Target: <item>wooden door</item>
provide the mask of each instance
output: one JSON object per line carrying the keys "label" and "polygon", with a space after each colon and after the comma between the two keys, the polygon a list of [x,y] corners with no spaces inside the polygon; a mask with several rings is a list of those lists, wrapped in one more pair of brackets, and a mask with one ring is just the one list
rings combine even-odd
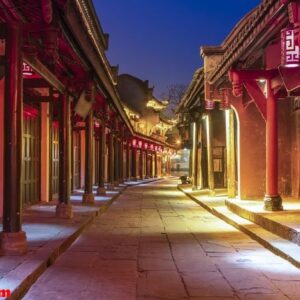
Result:
{"label": "wooden door", "polygon": [[80,144],[80,131],[74,131],[73,136],[73,189],[79,189],[80,187]]}
{"label": "wooden door", "polygon": [[58,122],[53,122],[52,129],[52,198],[56,198],[58,197],[59,187],[59,127]]}
{"label": "wooden door", "polygon": [[94,138],[94,167],[93,172],[94,170],[94,177],[93,175],[94,180],[93,184],[97,185],[99,177],[99,157],[100,143],[99,138]]}
{"label": "wooden door", "polygon": [[40,112],[39,108],[28,105],[24,105],[23,133],[23,143],[24,147],[23,156],[23,160],[22,189],[22,197],[24,206],[34,204],[40,201],[40,142],[41,144],[40,133],[41,130],[40,125]]}

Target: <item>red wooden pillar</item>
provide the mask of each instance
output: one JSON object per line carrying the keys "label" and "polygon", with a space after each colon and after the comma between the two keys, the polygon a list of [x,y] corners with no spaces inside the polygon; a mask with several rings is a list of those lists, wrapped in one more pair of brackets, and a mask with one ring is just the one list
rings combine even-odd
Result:
{"label": "red wooden pillar", "polygon": [[149,178],[149,152],[147,149],[145,152],[146,162],[145,167],[146,165],[146,169],[145,171],[146,177],[145,177],[146,179]]}
{"label": "red wooden pillar", "polygon": [[86,120],[85,131],[85,185],[85,191],[82,199],[83,203],[92,204],[94,204],[93,183],[93,171],[92,173],[93,167],[93,143],[94,130],[93,115],[93,110],[91,110]]}
{"label": "red wooden pillar", "polygon": [[119,145],[120,143],[119,138],[116,134],[114,137],[114,185],[115,187],[119,186],[119,163],[120,165],[119,158],[120,147]]}
{"label": "red wooden pillar", "polygon": [[131,165],[130,148],[130,143],[128,139],[127,138],[126,151],[126,180],[130,181],[131,174],[130,174],[131,169]]}
{"label": "red wooden pillar", "polygon": [[106,195],[105,185],[104,184],[105,178],[104,180],[105,174],[105,157],[106,143],[105,120],[106,119],[102,118],[100,130],[100,149],[99,153],[100,153],[99,161],[98,180],[98,185],[97,194],[100,195]]}
{"label": "red wooden pillar", "polygon": [[158,176],[158,168],[157,157],[157,153],[155,150],[154,155],[154,177],[157,178]]}
{"label": "red wooden pillar", "polygon": [[140,150],[139,168],[139,175],[141,176],[139,176],[142,181],[144,179],[143,172],[144,156],[144,154],[142,148]]}
{"label": "red wooden pillar", "polygon": [[137,180],[137,150],[133,145],[132,150],[132,168],[131,172],[132,180]]}
{"label": "red wooden pillar", "polygon": [[64,218],[72,218],[73,214],[72,207],[70,203],[71,179],[71,113],[70,98],[67,92],[60,96],[59,102],[60,106],[59,129],[59,202],[56,208],[56,216]]}
{"label": "red wooden pillar", "polygon": [[270,211],[275,211],[283,209],[282,204],[282,200],[278,192],[278,119],[277,104],[277,100],[274,95],[273,91],[271,87],[271,80],[267,79],[267,107],[266,130],[266,194],[264,200],[264,209]]}
{"label": "red wooden pillar", "polygon": [[150,155],[150,178],[153,178],[153,153],[151,150]]}
{"label": "red wooden pillar", "polygon": [[119,151],[119,183],[124,183],[124,130],[122,126],[121,129],[120,134]]}
{"label": "red wooden pillar", "polygon": [[6,24],[6,64],[4,116],[5,129],[4,140],[4,171],[3,178],[4,182],[3,187],[3,230],[0,236],[1,249],[4,254],[24,254],[27,250],[26,233],[22,231],[22,224],[21,217],[22,213],[21,206],[22,198],[21,194],[22,154],[22,146],[23,100],[22,79],[21,30],[18,24]]}
{"label": "red wooden pillar", "polygon": [[[242,95],[241,86],[243,83],[248,93],[255,102],[259,110],[266,122],[266,193],[264,199],[264,209],[270,211],[282,210],[282,200],[278,192],[278,124],[277,101],[271,86],[271,79],[278,75],[278,70],[230,70],[229,76],[233,86],[233,95],[238,96]],[[260,79],[265,79],[266,83],[267,93],[266,97],[262,92],[256,81]]]}
{"label": "red wooden pillar", "polygon": [[108,137],[108,165],[109,177],[108,188],[109,190],[113,190],[114,188],[114,135],[112,131],[113,130],[111,130]]}

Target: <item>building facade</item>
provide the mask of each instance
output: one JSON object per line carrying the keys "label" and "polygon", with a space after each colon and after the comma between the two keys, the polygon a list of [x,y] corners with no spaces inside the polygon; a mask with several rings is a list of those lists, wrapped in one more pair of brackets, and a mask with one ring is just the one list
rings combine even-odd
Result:
{"label": "building facade", "polygon": [[[298,126],[299,80],[299,33],[298,29],[299,15],[299,1],[263,0],[260,5],[242,19],[220,46],[207,46],[200,48],[205,67],[195,75],[188,92],[182,100],[178,109],[181,120],[182,135],[185,135],[193,150],[193,162],[191,170],[195,188],[208,188],[212,191],[217,188],[216,183],[217,178],[216,170],[223,171],[224,182],[223,187],[227,189],[229,197],[244,199],[264,199],[264,209],[269,210],[281,210],[284,204],[283,197],[299,197],[299,143]],[[199,115],[195,115],[194,105],[198,107]],[[208,185],[204,179],[208,173]],[[208,161],[203,164],[203,156]],[[201,154],[208,148],[206,155]],[[223,156],[220,161],[215,157]],[[222,150],[213,150],[218,146]],[[203,75],[199,79],[201,71]]]}
{"label": "building facade", "polygon": [[108,36],[102,29],[91,1],[87,0],[61,1],[38,1],[28,0],[25,5],[20,6],[18,1],[1,1],[0,20],[0,183],[0,206],[3,219],[3,230],[0,236],[0,246],[3,253],[25,253],[27,248],[26,234],[22,229],[22,212],[24,207],[40,202],[56,201],[56,216],[64,218],[72,218],[73,212],[69,197],[74,189],[83,188],[82,203],[93,205],[95,194],[92,187],[97,185],[97,194],[104,195],[107,188],[112,189],[126,180],[161,176],[163,167],[167,171],[162,162],[162,157],[167,160],[171,146],[153,136],[135,129],[124,109],[117,87],[118,81],[116,69],[110,65],[105,53],[108,48]]}

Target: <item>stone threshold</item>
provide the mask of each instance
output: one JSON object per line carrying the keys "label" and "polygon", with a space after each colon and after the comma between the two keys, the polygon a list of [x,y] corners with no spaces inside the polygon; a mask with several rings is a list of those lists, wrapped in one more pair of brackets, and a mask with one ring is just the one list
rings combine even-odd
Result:
{"label": "stone threshold", "polygon": [[[269,231],[258,224],[257,224],[249,219],[242,217],[237,214],[238,211],[242,211],[231,203],[237,200],[228,200],[226,196],[210,196],[208,191],[206,194],[202,191],[193,191],[190,186],[179,185],[178,189],[187,195],[191,199],[214,215],[243,232],[269,250],[275,254],[290,262],[296,267],[300,268],[300,246],[289,240],[278,235],[278,232],[283,231],[289,232],[287,229],[281,229],[285,226],[279,222],[271,222],[267,221],[261,216],[258,218],[265,223],[269,223]],[[244,216],[248,215],[253,217],[255,213],[250,214],[243,209]]]}
{"label": "stone threshold", "polygon": [[[107,210],[112,203],[129,187],[142,184],[146,184],[155,181],[161,180],[161,178],[153,178],[133,183],[123,184],[118,188],[117,192],[109,197],[110,199],[100,205],[90,206],[75,204],[74,209],[74,219],[61,219],[55,218],[55,205],[51,205],[53,216],[46,216],[42,222],[35,220],[31,220],[34,225],[46,226],[45,231],[52,226],[60,226],[64,228],[49,238],[42,246],[29,246],[29,250],[25,255],[19,256],[4,256],[0,257],[0,271],[4,265],[8,265],[15,260],[20,260],[20,263],[16,263],[4,276],[0,277],[0,283],[1,289],[9,289],[11,293],[9,300],[21,299],[29,289],[48,267],[50,267],[61,254],[66,251],[79,236],[83,230],[93,223],[96,217]],[[47,208],[47,204],[36,206],[42,209]],[[27,236],[31,235],[30,229],[25,229]],[[33,208],[29,206],[24,213],[28,215],[30,214],[25,212]],[[26,216],[24,227],[31,225],[26,225]],[[35,214],[40,215],[40,212],[35,212]],[[51,223],[48,222],[52,219]]]}

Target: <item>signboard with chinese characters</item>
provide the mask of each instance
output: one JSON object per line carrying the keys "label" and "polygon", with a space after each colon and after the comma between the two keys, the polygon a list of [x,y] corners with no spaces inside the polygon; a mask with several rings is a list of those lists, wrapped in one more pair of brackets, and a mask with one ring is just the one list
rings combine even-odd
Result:
{"label": "signboard with chinese characters", "polygon": [[300,65],[300,55],[299,48],[296,31],[294,28],[286,28],[281,31],[281,64],[286,67],[296,67]]}

